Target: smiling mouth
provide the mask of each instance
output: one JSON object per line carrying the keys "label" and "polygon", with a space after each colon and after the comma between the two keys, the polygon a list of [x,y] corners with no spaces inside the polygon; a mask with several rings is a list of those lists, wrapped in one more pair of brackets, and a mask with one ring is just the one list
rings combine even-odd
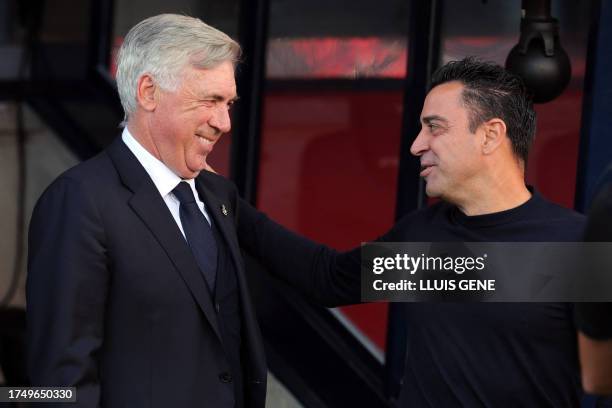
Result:
{"label": "smiling mouth", "polygon": [[217,141],[217,139],[213,139],[197,134],[194,135],[201,141],[199,142],[201,142],[205,144],[212,145]]}
{"label": "smiling mouth", "polygon": [[424,164],[426,165],[421,165],[421,168],[420,177],[425,177],[429,175],[435,166],[436,165],[430,164]]}

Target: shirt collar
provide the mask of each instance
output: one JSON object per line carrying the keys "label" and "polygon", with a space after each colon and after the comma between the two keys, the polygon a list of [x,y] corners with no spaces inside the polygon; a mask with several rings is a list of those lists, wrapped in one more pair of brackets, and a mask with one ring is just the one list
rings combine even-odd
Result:
{"label": "shirt collar", "polygon": [[122,136],[123,141],[136,157],[149,175],[162,197],[164,197],[172,191],[177,186],[179,182],[184,181],[188,182],[193,191],[195,191],[195,184],[193,179],[183,180],[170,169],[162,162],[155,157],[142,146],[131,134],[126,126],[123,131]]}

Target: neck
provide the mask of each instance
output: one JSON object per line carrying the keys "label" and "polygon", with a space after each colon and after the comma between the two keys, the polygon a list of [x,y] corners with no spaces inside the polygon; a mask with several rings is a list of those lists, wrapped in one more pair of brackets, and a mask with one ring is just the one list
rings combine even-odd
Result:
{"label": "neck", "polygon": [[161,157],[147,126],[143,124],[135,118],[135,119],[128,122],[126,126],[134,139],[138,141],[140,145],[156,158],[161,161]]}
{"label": "neck", "polygon": [[473,183],[472,188],[466,189],[466,194],[461,198],[457,200],[452,200],[463,213],[469,216],[489,214],[508,210],[520,206],[530,199],[531,195],[524,182],[524,173],[521,168],[520,171],[511,171],[509,172],[497,171],[484,172],[490,176],[485,180],[479,180]]}
{"label": "neck", "polygon": [[479,199],[464,203],[458,203],[457,206],[465,215],[472,216],[489,214],[503,211],[518,207],[530,199],[531,194],[524,184],[521,189],[512,193],[502,190],[498,191],[498,195],[495,196],[487,192],[487,194],[481,194]]}

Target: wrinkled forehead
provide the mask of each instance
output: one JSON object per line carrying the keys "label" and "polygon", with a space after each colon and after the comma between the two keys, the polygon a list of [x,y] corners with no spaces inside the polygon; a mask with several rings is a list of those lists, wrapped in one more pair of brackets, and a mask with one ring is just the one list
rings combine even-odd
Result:
{"label": "wrinkled forehead", "polygon": [[236,98],[236,90],[235,73],[233,65],[230,61],[226,61],[211,68],[199,68],[192,66],[188,66],[184,68],[181,74],[181,81],[184,89],[190,93],[207,94],[213,93],[228,99],[232,99]]}
{"label": "wrinkled forehead", "polygon": [[231,61],[224,61],[211,67],[202,67],[189,63],[185,64],[181,71],[181,77],[201,79],[203,77],[209,78],[212,77],[228,80],[235,78],[235,68]]}

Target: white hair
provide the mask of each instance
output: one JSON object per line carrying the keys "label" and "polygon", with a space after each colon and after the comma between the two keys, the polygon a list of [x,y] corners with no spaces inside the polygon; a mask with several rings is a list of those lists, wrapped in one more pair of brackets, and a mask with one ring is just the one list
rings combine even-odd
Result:
{"label": "white hair", "polygon": [[175,91],[180,83],[181,72],[189,64],[200,69],[212,68],[226,61],[231,61],[234,67],[239,60],[241,50],[239,44],[224,33],[206,24],[199,19],[187,16],[174,14],[163,14],[144,19],[128,32],[118,53],[116,80],[119,96],[125,115],[123,126],[138,107],[136,97],[138,80],[145,73],[149,74],[163,90]]}

